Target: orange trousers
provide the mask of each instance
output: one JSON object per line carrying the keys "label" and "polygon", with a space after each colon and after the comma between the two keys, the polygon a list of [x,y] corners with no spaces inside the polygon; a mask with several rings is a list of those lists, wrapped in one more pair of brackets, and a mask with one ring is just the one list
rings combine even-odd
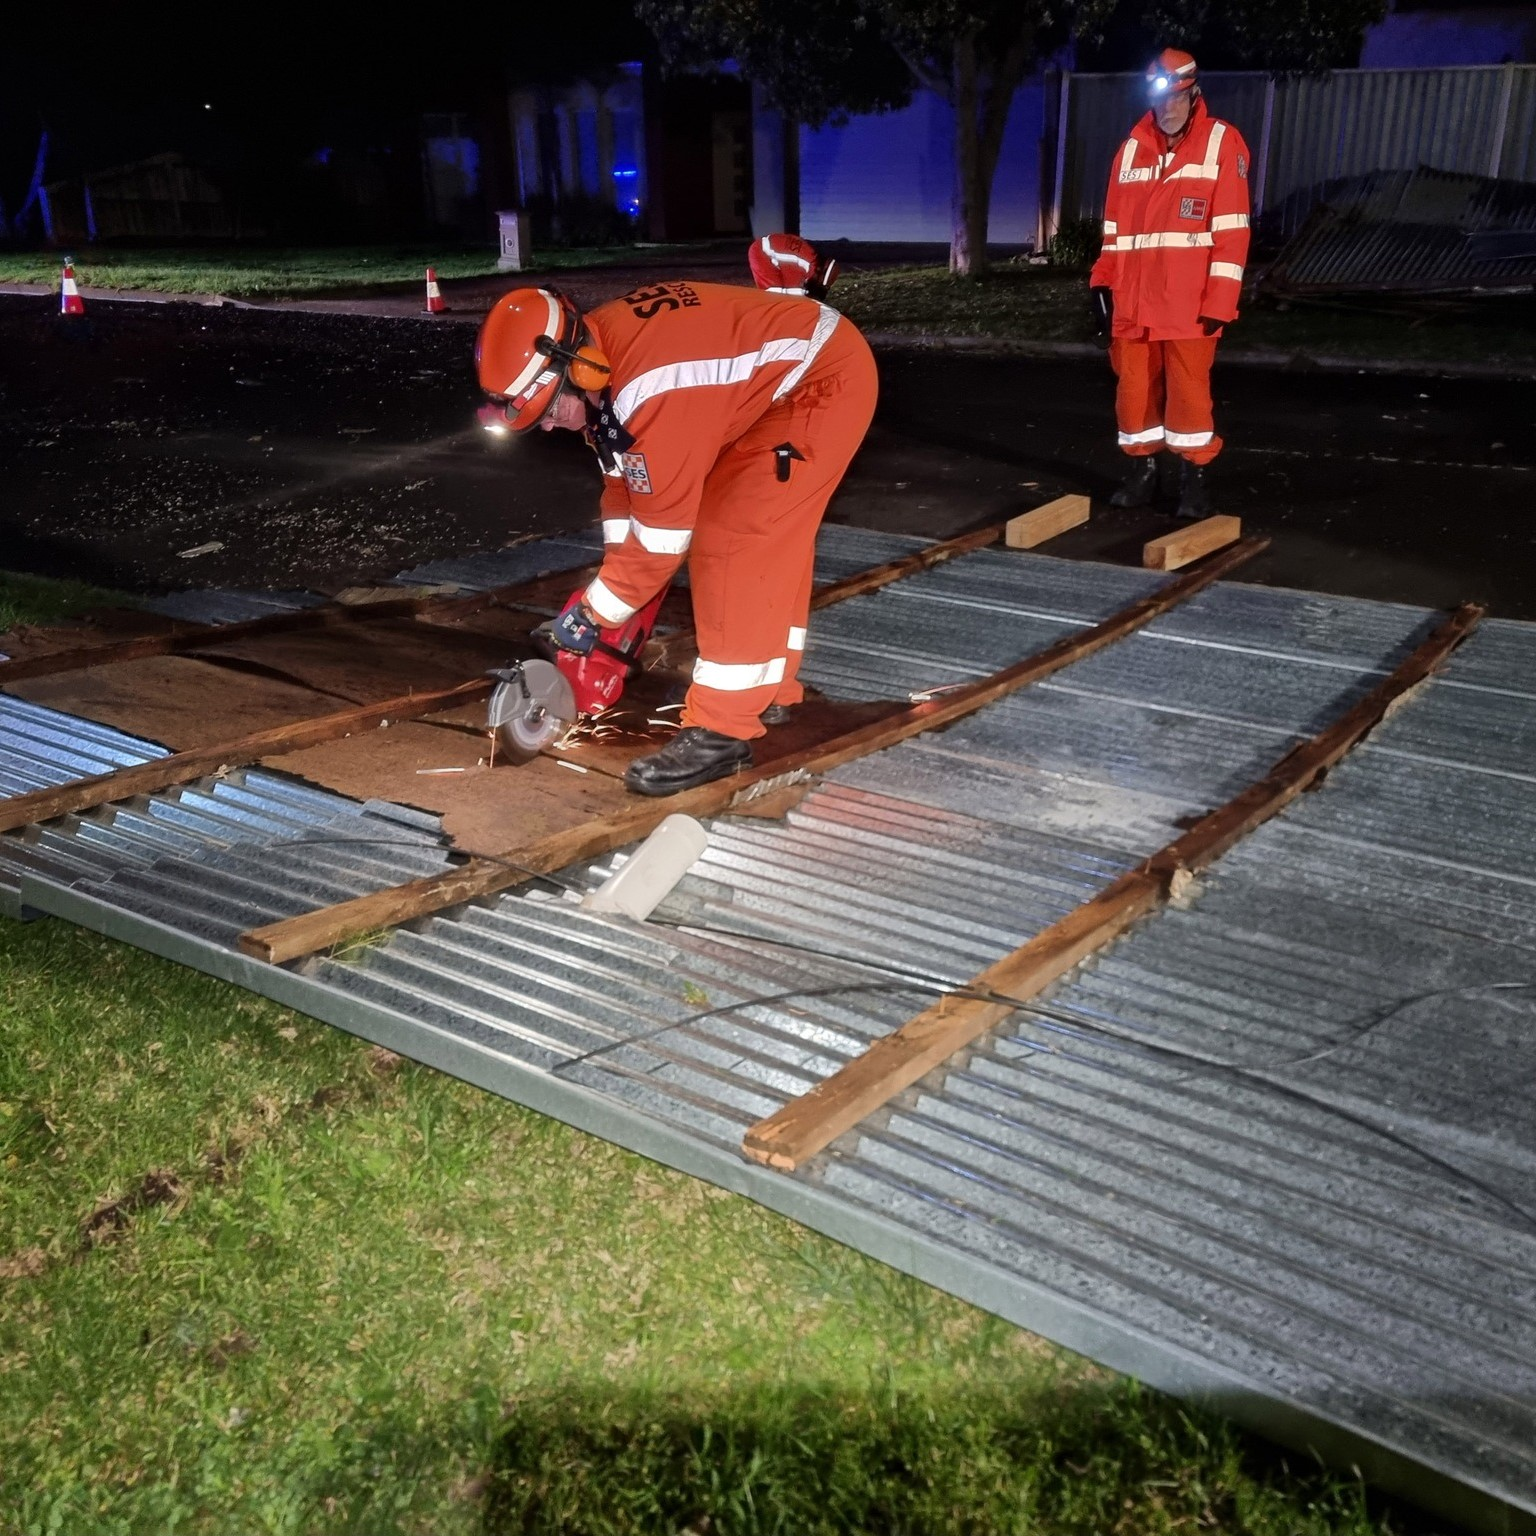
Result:
{"label": "orange trousers", "polygon": [[[861,334],[846,320],[836,328],[806,380],[790,395],[776,404],[721,454],[706,479],[688,560],[699,655],[682,713],[682,724],[706,727],[741,740],[763,735],[760,714],[773,703],[792,705],[804,699],[798,673],[805,642],[813,577],[816,536],[827,505],[870,426],[878,391],[875,361]],[[789,443],[802,457],[788,459],[788,480],[780,480],[778,447]]]}
{"label": "orange trousers", "polygon": [[1222,439],[1215,434],[1210,377],[1218,337],[1160,341],[1131,337],[1114,337],[1109,356],[1117,378],[1116,409],[1119,446],[1131,456],[1145,456],[1167,448],[1196,464],[1210,463],[1221,451]]}

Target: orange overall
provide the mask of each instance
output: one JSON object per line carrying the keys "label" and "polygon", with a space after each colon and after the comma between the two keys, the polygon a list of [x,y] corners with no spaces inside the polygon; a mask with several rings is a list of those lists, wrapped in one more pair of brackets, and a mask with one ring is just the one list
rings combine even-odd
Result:
{"label": "orange overall", "polygon": [[806,637],[816,534],[829,501],[868,429],[878,392],[875,364],[867,344],[852,323],[816,301],[712,284],[660,283],[594,309],[587,317],[594,341],[610,361],[609,416],[626,438],[606,475],[602,506],[605,547],[603,566],[586,591],[586,603],[604,624],[621,623],[669,581],[687,559],[699,649],[682,721],[744,740],[764,734],[759,716],[770,704],[797,704],[804,695],[797,675]]}
{"label": "orange overall", "polygon": [[1235,127],[1214,118],[1197,99],[1187,131],[1172,150],[1149,111],[1115,155],[1106,198],[1103,247],[1089,284],[1110,287],[1115,298],[1110,360],[1117,376],[1116,412],[1120,447],[1130,456],[1150,455],[1166,447],[1197,465],[1211,462],[1223,446],[1215,431],[1209,379],[1219,332],[1207,336],[1201,318],[1224,322],[1236,319],[1249,240],[1248,149]]}

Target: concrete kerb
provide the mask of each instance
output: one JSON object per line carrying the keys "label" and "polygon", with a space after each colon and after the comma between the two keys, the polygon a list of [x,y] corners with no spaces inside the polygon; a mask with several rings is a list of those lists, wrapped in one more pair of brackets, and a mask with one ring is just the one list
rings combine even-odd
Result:
{"label": "concrete kerb", "polygon": [[[1222,349],[1218,357],[1222,365],[1275,370],[1519,381],[1536,381],[1536,364],[1462,362],[1337,355],[1233,345]],[[479,326],[484,311],[460,309],[429,317],[421,312],[415,300],[402,295],[374,298],[281,298],[254,300],[207,293],[175,294],[155,291],[81,288],[87,302],[200,305],[257,311],[341,315]],[[977,355],[1086,361],[1105,359],[1105,349],[1093,343],[930,333],[866,331],[871,346],[883,352],[942,351]],[[55,284],[0,284],[0,297],[49,297],[57,293]]]}

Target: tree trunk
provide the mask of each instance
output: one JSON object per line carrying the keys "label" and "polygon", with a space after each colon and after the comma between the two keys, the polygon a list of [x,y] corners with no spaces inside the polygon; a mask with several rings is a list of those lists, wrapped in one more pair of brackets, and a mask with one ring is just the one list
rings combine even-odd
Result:
{"label": "tree trunk", "polygon": [[983,177],[981,161],[982,146],[978,129],[978,88],[975,34],[967,33],[956,40],[952,69],[953,88],[955,179],[952,200],[952,234],[949,269],[953,275],[971,277],[985,270],[990,177]]}

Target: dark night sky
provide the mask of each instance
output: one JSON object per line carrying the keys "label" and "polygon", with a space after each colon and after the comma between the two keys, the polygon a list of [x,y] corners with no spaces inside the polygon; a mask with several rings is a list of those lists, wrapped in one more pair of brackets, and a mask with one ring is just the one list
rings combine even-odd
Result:
{"label": "dark night sky", "polygon": [[421,111],[460,109],[503,88],[514,73],[552,77],[642,53],[647,37],[620,0],[584,0],[576,28],[566,6],[368,8],[280,3],[237,9],[179,2],[149,6],[108,2],[35,6],[0,27],[0,195],[13,210],[25,186],[43,122],[53,135],[49,177],[97,169],[173,148],[216,158],[310,150],[338,134],[366,135]]}

